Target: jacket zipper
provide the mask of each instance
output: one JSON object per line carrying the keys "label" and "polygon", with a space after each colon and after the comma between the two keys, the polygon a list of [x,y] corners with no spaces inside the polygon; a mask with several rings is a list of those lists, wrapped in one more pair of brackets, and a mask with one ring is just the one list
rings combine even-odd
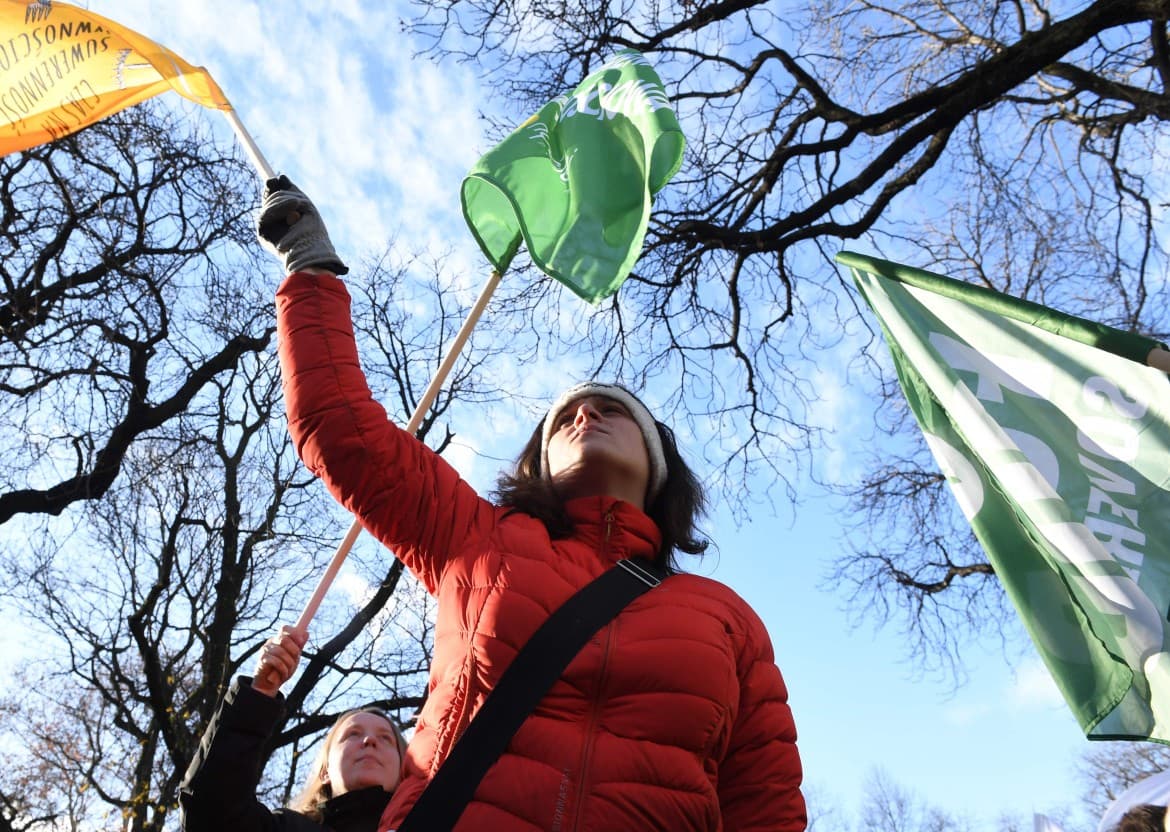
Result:
{"label": "jacket zipper", "polygon": [[614,621],[607,625],[601,668],[599,675],[598,696],[594,697],[586,725],[585,746],[581,761],[580,776],[575,803],[574,818],[569,832],[580,828],[584,797],[592,778],[589,769],[600,713],[600,692],[604,687],[608,671],[608,662],[612,648]]}
{"label": "jacket zipper", "polygon": [[[608,675],[608,664],[612,649],[616,620],[606,624],[602,658],[595,695],[591,704],[589,715],[586,725],[585,744],[580,767],[580,776],[574,803],[574,817],[569,832],[575,832],[580,826],[586,789],[591,780],[589,769],[601,707],[600,700]],[[614,520],[613,510],[609,509],[604,516],[605,523],[601,549],[602,563],[607,565]]]}

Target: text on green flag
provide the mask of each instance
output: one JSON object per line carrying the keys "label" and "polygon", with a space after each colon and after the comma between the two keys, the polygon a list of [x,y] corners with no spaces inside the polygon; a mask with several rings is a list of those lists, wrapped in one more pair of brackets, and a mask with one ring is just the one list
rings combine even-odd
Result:
{"label": "text on green flag", "polygon": [[847,252],[836,259],[852,269],[854,280],[881,323],[904,393],[954,494],[1070,708],[1090,739],[1170,739],[1170,413],[1170,379],[1135,359],[1157,345],[1153,341],[929,273]]}

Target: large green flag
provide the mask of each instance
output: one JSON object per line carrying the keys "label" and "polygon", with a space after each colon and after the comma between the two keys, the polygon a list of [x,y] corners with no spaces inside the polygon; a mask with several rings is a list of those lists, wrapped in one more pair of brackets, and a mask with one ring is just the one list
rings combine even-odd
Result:
{"label": "large green flag", "polygon": [[1170,469],[1170,378],[1144,363],[1155,342],[964,283],[881,260],[846,252],[839,255],[880,321],[904,391],[943,473],[1069,706],[1090,739],[1151,739],[1170,742]]}
{"label": "large green flag", "polygon": [[685,142],[660,80],[645,58],[633,50],[622,50],[570,92],[550,102],[478,162],[463,182],[461,198],[464,215],[480,247],[501,275],[508,268],[523,238],[535,265],[592,303],[613,293],[629,273],[640,254],[650,212],[651,199],[680,168]]}

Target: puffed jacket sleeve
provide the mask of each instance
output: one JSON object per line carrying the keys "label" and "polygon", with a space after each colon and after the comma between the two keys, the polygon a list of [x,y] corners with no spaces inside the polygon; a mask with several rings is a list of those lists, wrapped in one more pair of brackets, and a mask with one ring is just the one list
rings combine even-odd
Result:
{"label": "puffed jacket sleeve", "polygon": [[473,536],[486,534],[495,522],[496,508],[478,496],[440,456],[396,426],[372,396],[359,362],[350,314],[350,298],[342,281],[330,275],[294,274],[288,276],[277,293],[277,319],[282,378],[289,431],[297,452],[311,472],[320,477],[333,496],[414,572],[433,595],[451,558],[469,549],[465,545]]}
{"label": "puffed jacket sleeve", "polygon": [[803,832],[807,824],[805,801],[800,791],[802,768],[796,742],[796,732],[785,683],[775,663],[770,639],[762,621],[751,610],[745,610],[746,632],[737,662],[740,694],[727,752],[719,767],[718,791],[725,832]]}
{"label": "puffed jacket sleeve", "polygon": [[181,829],[185,832],[270,832],[283,828],[280,820],[258,801],[255,794],[261,771],[260,761],[262,749],[284,712],[283,698],[269,697],[251,688],[248,677],[239,677],[232,684],[205,731],[197,751],[186,773],[180,789]]}

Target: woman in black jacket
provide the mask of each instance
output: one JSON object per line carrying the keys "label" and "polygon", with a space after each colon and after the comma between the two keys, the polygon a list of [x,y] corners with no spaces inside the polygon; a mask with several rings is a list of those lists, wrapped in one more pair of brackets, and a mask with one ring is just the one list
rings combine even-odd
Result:
{"label": "woman in black jacket", "polygon": [[305,788],[286,808],[270,810],[256,799],[262,751],[285,712],[279,687],[294,674],[308,633],[286,626],[263,646],[255,677],[240,676],[235,680],[209,725],[185,777],[180,796],[183,832],[322,832],[375,832],[383,810],[401,777],[406,742],[390,716],[376,708],[362,708],[342,714],[328,732],[311,769]]}

